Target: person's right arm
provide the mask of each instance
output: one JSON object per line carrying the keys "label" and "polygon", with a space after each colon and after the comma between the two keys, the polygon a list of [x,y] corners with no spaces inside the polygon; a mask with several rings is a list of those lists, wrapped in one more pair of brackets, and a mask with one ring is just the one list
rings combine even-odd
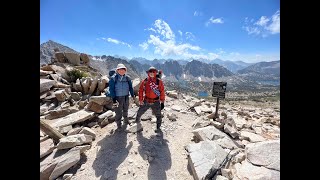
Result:
{"label": "person's right arm", "polygon": [[146,80],[143,80],[140,84],[139,91],[138,95],[139,93],[139,104],[142,105],[143,105],[143,100],[144,86],[144,81]]}

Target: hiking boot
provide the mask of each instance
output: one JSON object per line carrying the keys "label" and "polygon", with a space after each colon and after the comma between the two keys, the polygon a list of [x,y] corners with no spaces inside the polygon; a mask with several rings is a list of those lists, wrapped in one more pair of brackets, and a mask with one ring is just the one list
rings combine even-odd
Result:
{"label": "hiking boot", "polygon": [[158,128],[153,132],[158,133],[162,133],[162,130],[159,128]]}
{"label": "hiking boot", "polygon": [[123,131],[121,127],[120,129],[119,127],[114,131],[117,132],[122,132]]}
{"label": "hiking boot", "polygon": [[130,125],[130,123],[128,119],[129,118],[124,118],[123,122],[125,126],[126,125]]}

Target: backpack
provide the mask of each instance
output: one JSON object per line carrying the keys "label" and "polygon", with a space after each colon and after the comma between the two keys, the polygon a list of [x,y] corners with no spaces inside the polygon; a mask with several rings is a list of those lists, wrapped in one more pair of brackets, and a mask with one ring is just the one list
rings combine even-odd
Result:
{"label": "backpack", "polygon": [[116,68],[114,68],[110,70],[109,73],[109,78],[111,78],[116,72]]}

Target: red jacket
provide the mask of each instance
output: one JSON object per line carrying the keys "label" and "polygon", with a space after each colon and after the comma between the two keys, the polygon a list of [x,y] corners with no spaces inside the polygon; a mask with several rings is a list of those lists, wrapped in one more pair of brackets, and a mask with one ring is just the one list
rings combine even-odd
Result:
{"label": "red jacket", "polygon": [[[148,77],[147,80],[147,82],[145,86],[145,93],[144,90],[144,84],[145,79],[141,82],[139,90],[139,101],[142,101],[146,98],[144,97],[151,98],[157,98],[157,96],[150,87],[149,84],[152,80],[156,85],[156,78],[152,78]],[[163,102],[165,101],[165,98],[164,85],[162,81],[162,80],[159,79],[159,82],[158,89],[160,92],[160,101]]]}

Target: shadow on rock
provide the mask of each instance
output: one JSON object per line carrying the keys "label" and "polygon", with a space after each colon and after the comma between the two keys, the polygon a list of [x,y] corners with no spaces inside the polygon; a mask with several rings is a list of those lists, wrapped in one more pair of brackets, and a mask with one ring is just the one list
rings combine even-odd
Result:
{"label": "shadow on rock", "polygon": [[[112,134],[107,136],[101,140],[97,143],[97,154],[92,166],[95,171],[95,176],[97,177],[101,176],[100,180],[104,180],[106,179],[110,180],[117,179],[118,171],[117,169],[120,164],[126,159],[133,144],[130,142],[128,146],[127,143],[127,133],[123,131],[117,132],[117,131]],[[123,127],[124,130],[127,127]]]}
{"label": "shadow on rock", "polygon": [[139,143],[139,145],[138,150],[143,159],[149,162],[148,175],[148,180],[165,180],[167,179],[166,172],[170,168],[172,163],[171,160],[171,154],[168,146],[168,142],[165,138],[164,140],[162,131],[159,135],[155,136],[151,136],[150,139],[146,138],[143,136],[143,132],[139,132],[141,133],[137,133],[137,139]]}

